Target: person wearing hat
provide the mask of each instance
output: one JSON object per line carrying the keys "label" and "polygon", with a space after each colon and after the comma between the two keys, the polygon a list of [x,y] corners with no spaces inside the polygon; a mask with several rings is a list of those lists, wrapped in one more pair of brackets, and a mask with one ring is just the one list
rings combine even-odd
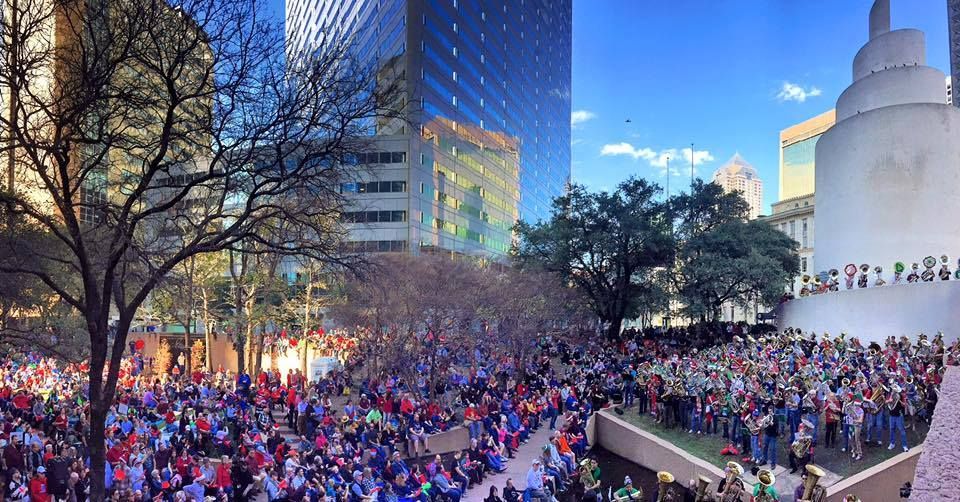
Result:
{"label": "person wearing hat", "polygon": [[45,474],[46,470],[44,466],[39,466],[36,470],[35,476],[31,479],[29,487],[30,489],[30,500],[33,502],[50,502],[51,498],[48,490],[47,481]]}
{"label": "person wearing hat", "polygon": [[850,426],[850,433],[851,455],[854,460],[860,460],[862,457],[862,446],[860,437],[864,418],[864,413],[862,403],[863,401],[862,394],[857,393],[851,405],[849,405],[845,419]]}
{"label": "person wearing hat", "polygon": [[613,500],[620,502],[623,502],[633,500],[643,500],[643,493],[641,489],[633,486],[632,479],[627,475],[624,480],[624,486],[613,493]]}
{"label": "person wearing hat", "polygon": [[544,481],[545,474],[543,468],[540,458],[533,458],[531,466],[527,473],[526,480],[528,493],[531,501],[549,502],[551,498],[546,492]]}

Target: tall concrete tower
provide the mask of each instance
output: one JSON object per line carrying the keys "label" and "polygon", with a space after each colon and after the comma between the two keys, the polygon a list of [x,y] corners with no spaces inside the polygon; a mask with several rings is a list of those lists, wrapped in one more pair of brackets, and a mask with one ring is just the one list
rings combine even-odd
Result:
{"label": "tall concrete tower", "polygon": [[955,258],[960,251],[960,219],[952,216],[960,213],[960,199],[957,195],[960,175],[960,110],[944,103],[944,73],[925,65],[925,42],[923,32],[913,29],[890,30],[890,0],[876,0],[870,13],[869,39],[853,60],[853,82],[839,97],[836,107],[837,122],[817,143],[815,180],[818,221],[816,228],[817,264],[820,269],[841,268],[848,263],[879,265],[889,272],[896,261],[920,262],[925,256],[947,254]]}

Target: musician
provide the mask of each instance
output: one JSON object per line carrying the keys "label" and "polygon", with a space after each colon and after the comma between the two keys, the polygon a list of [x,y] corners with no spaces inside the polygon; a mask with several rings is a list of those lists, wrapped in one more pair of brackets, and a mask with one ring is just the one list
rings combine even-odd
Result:
{"label": "musician", "polygon": [[748,414],[747,420],[750,437],[750,461],[758,464],[762,463],[760,462],[761,452],[759,442],[761,430],[762,428],[759,422],[760,420],[760,409],[754,409],[753,412]]}
{"label": "musician", "polygon": [[865,389],[866,398],[863,402],[865,427],[866,431],[865,444],[870,445],[872,441],[871,438],[876,435],[876,444],[881,445],[882,425],[882,411],[875,401],[879,397],[875,397],[875,389]]}
{"label": "musician", "polygon": [[815,388],[811,388],[806,394],[803,400],[803,410],[805,417],[812,425],[810,426],[809,433],[812,434],[814,444],[817,444],[819,426],[820,404]]}
{"label": "musician", "polygon": [[850,440],[852,459],[857,460],[862,459],[862,447],[860,438],[864,417],[862,394],[857,394],[847,408],[846,419],[850,427],[851,436]]}
{"label": "musician", "polygon": [[829,448],[835,446],[837,442],[837,438],[838,426],[841,420],[841,405],[835,393],[829,391],[825,404],[826,433],[825,446]]}
{"label": "musician", "polygon": [[891,396],[888,397],[887,406],[889,414],[889,440],[888,451],[894,448],[896,441],[895,433],[899,430],[901,441],[901,445],[904,452],[908,451],[907,439],[904,424],[904,417],[905,409],[904,398],[901,387],[897,384],[894,384],[891,389]]}
{"label": "musician", "polygon": [[789,387],[786,399],[787,418],[790,430],[790,436],[789,441],[793,442],[795,434],[800,424],[800,411],[801,399],[794,387]]}
{"label": "musician", "polygon": [[789,455],[790,473],[793,474],[800,470],[805,470],[806,465],[809,463],[812,455],[812,436],[809,432],[813,425],[808,420],[804,419],[796,435],[794,442],[792,442]]}
{"label": "musician", "polygon": [[643,500],[643,491],[633,486],[631,478],[628,475],[624,480],[625,486],[617,490],[613,495],[613,501],[622,502],[633,500]]}
{"label": "musician", "polygon": [[762,450],[762,461],[759,465],[764,465],[769,461],[771,464],[770,470],[775,470],[777,465],[777,444],[780,433],[780,425],[774,414],[774,410],[772,406],[768,406],[766,415],[763,420],[764,428],[764,438]]}

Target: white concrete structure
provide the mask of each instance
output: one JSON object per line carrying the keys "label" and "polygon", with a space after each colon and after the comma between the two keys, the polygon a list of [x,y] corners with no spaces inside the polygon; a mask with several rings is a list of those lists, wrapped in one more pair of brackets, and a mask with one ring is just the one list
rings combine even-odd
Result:
{"label": "white concrete structure", "polygon": [[778,325],[815,331],[846,332],[865,341],[882,341],[885,337],[945,331],[950,338],[960,322],[960,281],[955,280],[892,285],[894,262],[917,263],[925,257],[946,254],[955,259],[960,252],[960,221],[952,217],[960,212],[960,199],[955,192],[960,180],[960,110],[944,102],[944,74],[925,65],[923,32],[908,29],[889,31],[889,0],[876,0],[870,13],[870,39],[854,58],[853,83],[840,96],[837,103],[837,123],[821,137],[816,146],[816,170],[815,177],[817,224],[815,231],[817,270],[842,269],[849,263],[883,267],[888,285],[874,288],[875,275],[870,274],[868,288],[826,293],[790,301],[778,308]]}
{"label": "white concrete structure", "polygon": [[944,73],[925,65],[923,32],[907,29],[889,31],[889,0],[878,0],[871,11],[870,28],[871,37],[854,59],[853,84],[842,93],[837,102],[837,123],[819,139],[816,149],[816,184],[818,223],[816,231],[818,269],[842,268],[847,263],[878,265],[889,271],[896,261],[919,262],[924,256],[960,253],[960,220],[951,216],[960,213],[960,199],[957,195],[960,177],[960,111],[944,103]]}
{"label": "white concrete structure", "polygon": [[763,184],[755,168],[736,153],[729,161],[715,171],[712,181],[723,187],[726,192],[739,191],[750,207],[748,218],[754,219],[760,216],[763,196]]}

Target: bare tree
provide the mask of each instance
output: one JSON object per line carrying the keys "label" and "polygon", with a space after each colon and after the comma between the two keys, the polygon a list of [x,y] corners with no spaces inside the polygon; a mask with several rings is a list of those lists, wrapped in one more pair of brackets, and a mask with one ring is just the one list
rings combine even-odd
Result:
{"label": "bare tree", "polygon": [[[7,161],[6,183],[0,199],[10,218],[0,227],[0,272],[38,279],[51,294],[80,313],[90,348],[90,404],[91,500],[104,500],[104,419],[115,396],[118,372],[128,333],[138,308],[169,272],[194,256],[229,249],[286,255],[306,255],[322,262],[347,264],[340,254],[338,167],[351,162],[354,154],[367,148],[370,130],[394,116],[383,108],[399,102],[395,90],[402,77],[393,73],[388,62],[374,73],[352,61],[347,44],[327,43],[308,60],[284,60],[283,28],[265,15],[255,0],[176,0],[172,2],[140,0],[4,0],[0,50],[0,150]],[[47,239],[26,239],[13,228],[20,223],[37,227]]]}

